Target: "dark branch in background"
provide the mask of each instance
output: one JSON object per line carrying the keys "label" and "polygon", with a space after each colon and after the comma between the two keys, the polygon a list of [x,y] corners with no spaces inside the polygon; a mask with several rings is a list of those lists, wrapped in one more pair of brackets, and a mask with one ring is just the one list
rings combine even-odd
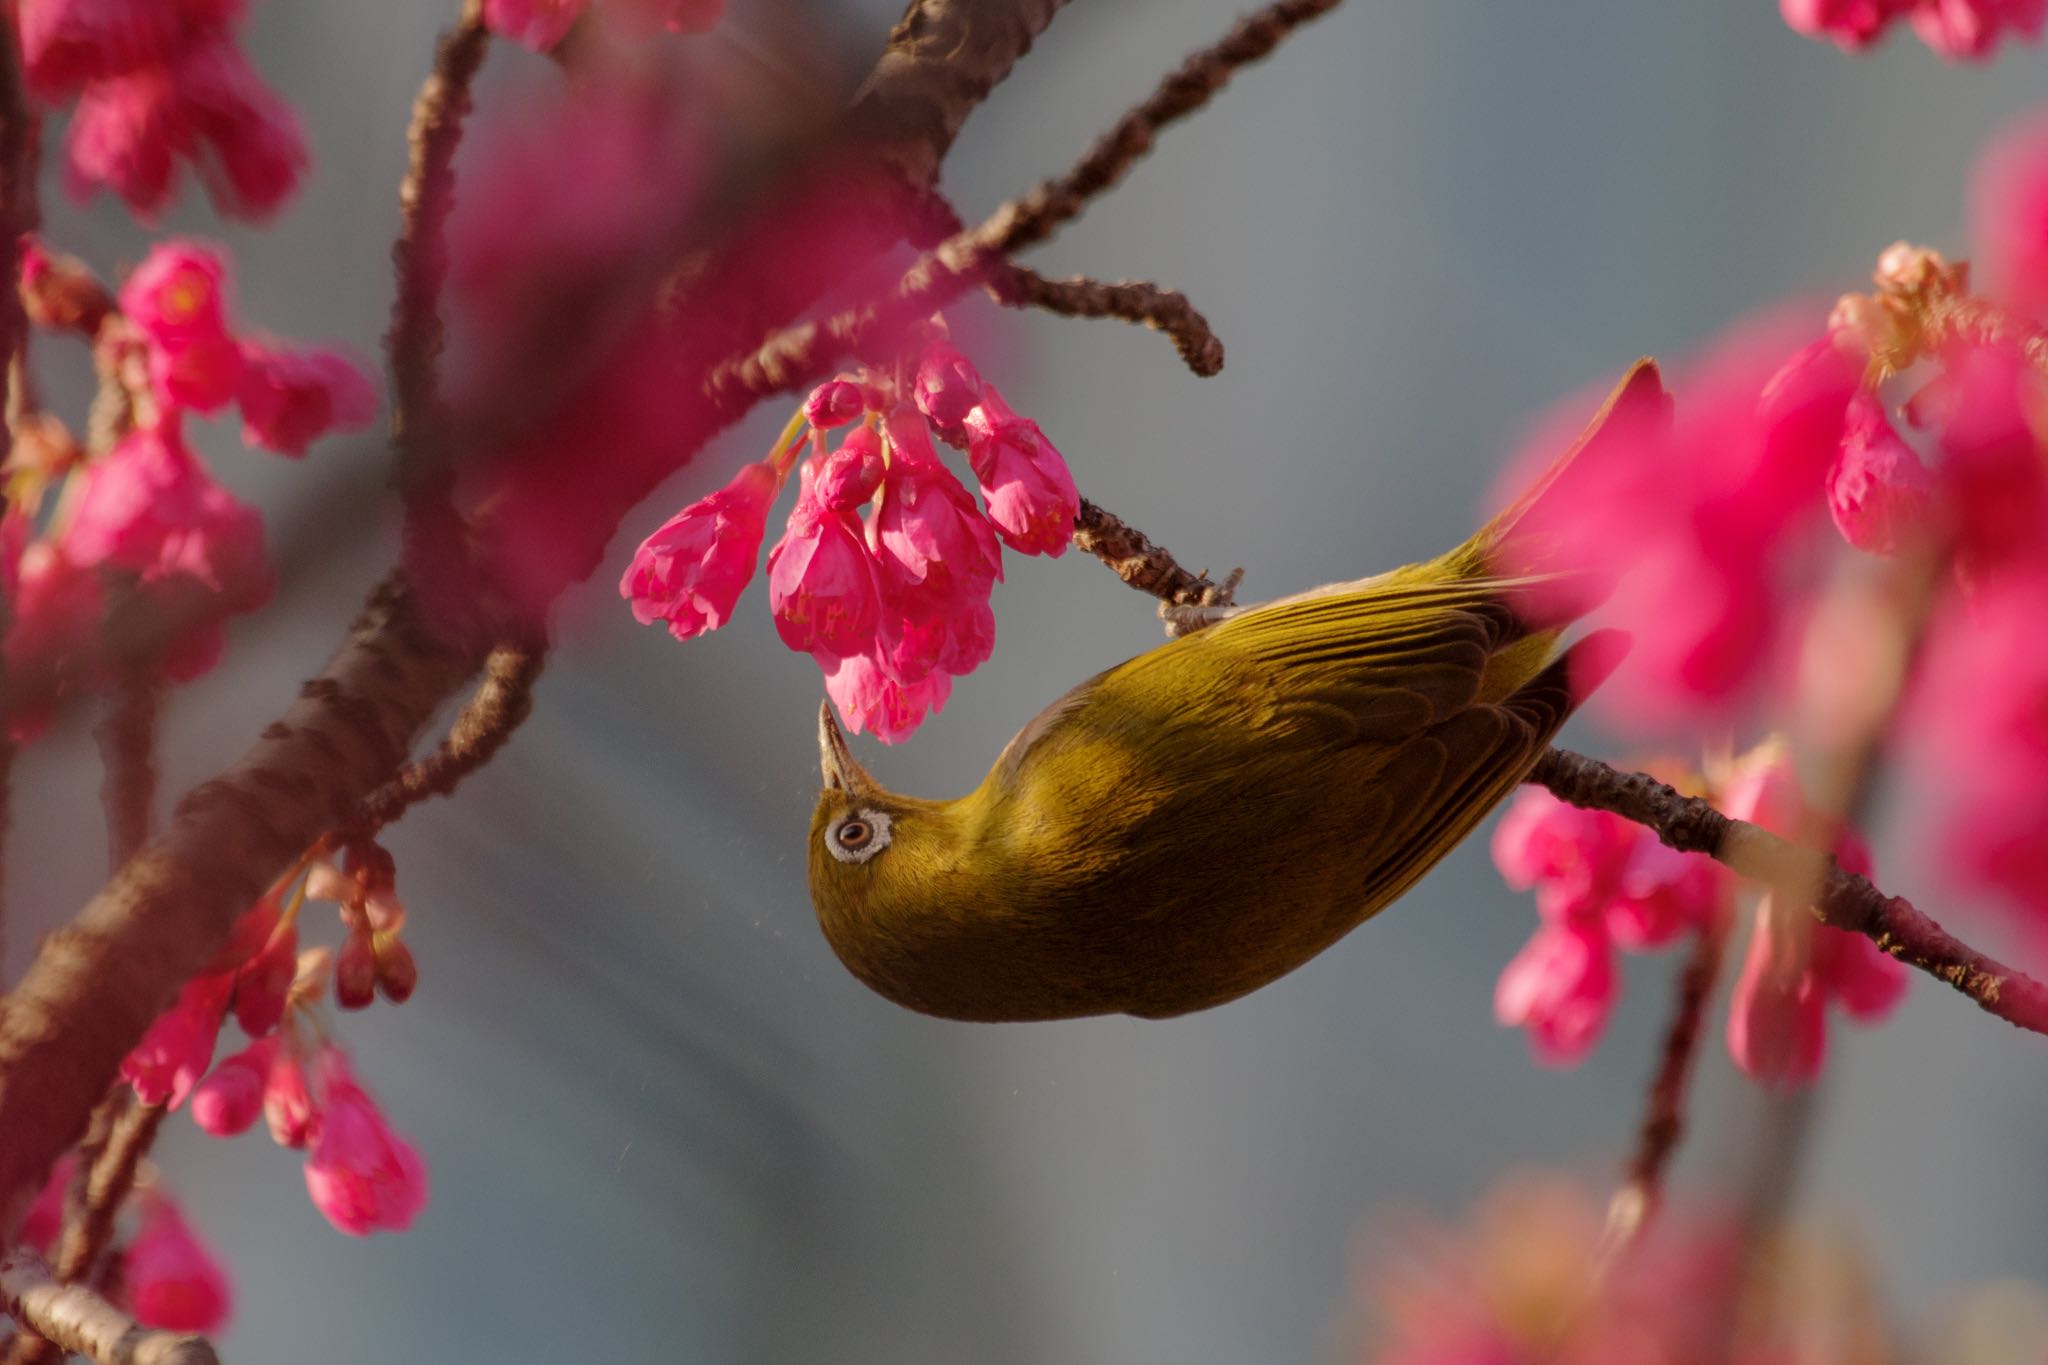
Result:
{"label": "dark branch in background", "polygon": [[0,1259],[0,1307],[21,1327],[53,1342],[64,1351],[82,1355],[102,1365],[220,1365],[215,1351],[202,1336],[145,1329],[97,1293],[81,1285],[57,1283],[42,1260],[26,1249],[16,1249]]}
{"label": "dark branch in background", "polygon": [[1707,854],[1745,877],[1778,888],[1821,888],[1811,907],[1820,923],[1866,936],[1888,954],[1949,984],[1991,1014],[2030,1032],[2048,1033],[2048,987],[1966,945],[1902,898],[1886,896],[1865,878],[1844,872],[1822,853],[1795,845],[1754,825],[1726,817],[1703,800],[1687,797],[1644,773],[1623,773],[1571,751],[1550,749],[1539,760],[1528,778],[1571,805],[1613,812],[1644,826],[1675,850]]}
{"label": "dark branch in background", "polygon": [[[28,319],[18,285],[21,275],[21,242],[38,224],[35,178],[38,119],[27,100],[16,23],[0,23],[0,272],[0,367],[4,367],[6,390],[0,401],[0,417],[5,423],[5,454],[11,459],[19,420],[26,406]],[[0,723],[0,885],[4,885],[4,849],[11,809],[9,784],[16,748]],[[12,602],[0,603],[0,639],[11,625]],[[0,952],[4,952],[4,899],[0,899]]]}
{"label": "dark branch in background", "polygon": [[1699,929],[1678,976],[1674,1003],[1634,1149],[1624,1170],[1624,1181],[1610,1202],[1604,1259],[1625,1250],[1656,1216],[1661,1200],[1666,1169],[1684,1135],[1687,1088],[1705,1020],[1721,968],[1729,926],[1725,906],[1712,923]]}
{"label": "dark branch in background", "polygon": [[106,815],[109,871],[116,871],[145,843],[151,831],[157,783],[155,748],[157,724],[165,685],[159,672],[145,665],[123,669],[110,692],[102,700],[102,712],[94,732],[103,767],[101,795]]}
{"label": "dark branch in background", "polygon": [[369,838],[415,803],[433,795],[447,795],[468,775],[489,761],[533,710],[533,689],[545,660],[544,645],[500,646],[485,660],[483,680],[451,727],[449,735],[431,756],[410,764],[366,800],[344,836],[355,839]]}
{"label": "dark branch in background", "polygon": [[977,227],[953,234],[904,274],[892,296],[817,322],[806,322],[771,336],[756,352],[715,368],[706,378],[706,393],[721,405],[792,390],[820,376],[834,355],[871,351],[876,337],[885,337],[945,305],[1013,253],[1049,239],[1061,225],[1080,214],[1090,200],[1113,186],[1150,147],[1161,129],[1201,108],[1241,67],[1266,56],[1296,28],[1334,8],[1340,0],[1282,0],[1240,20],[1220,42],[1195,53],[1106,133],[1062,176],[1001,207]]}

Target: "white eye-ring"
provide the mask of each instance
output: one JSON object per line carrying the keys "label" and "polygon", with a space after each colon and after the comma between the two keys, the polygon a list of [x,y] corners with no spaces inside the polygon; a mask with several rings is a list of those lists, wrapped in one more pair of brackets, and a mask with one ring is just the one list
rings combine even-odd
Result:
{"label": "white eye-ring", "polygon": [[891,818],[887,813],[864,809],[838,821],[828,828],[824,836],[825,847],[836,859],[844,863],[864,864],[889,845],[891,838]]}

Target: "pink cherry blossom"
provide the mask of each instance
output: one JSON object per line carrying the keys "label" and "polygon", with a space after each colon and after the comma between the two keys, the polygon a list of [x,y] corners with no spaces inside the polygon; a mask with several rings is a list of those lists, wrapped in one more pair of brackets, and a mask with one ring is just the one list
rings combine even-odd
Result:
{"label": "pink cherry blossom", "polygon": [[2029,42],[2039,37],[2048,0],[1919,0],[1910,7],[1910,20],[1915,31],[1930,48],[1947,58],[1981,60],[1989,57],[2008,30]]}
{"label": "pink cherry blossom", "polygon": [[544,52],[554,47],[588,6],[591,0],[485,0],[483,11],[485,23],[492,30],[536,52]]}
{"label": "pink cherry blossom", "polygon": [[281,1043],[275,1036],[260,1039],[218,1064],[192,1091],[192,1118],[199,1128],[215,1137],[232,1137],[249,1130],[263,1110],[264,1096]]}
{"label": "pink cherry blossom", "polygon": [[2048,470],[2027,413],[2044,399],[2043,386],[2033,368],[2011,349],[1985,346],[1953,357],[1947,375],[1954,404],[1940,436],[1939,479],[1953,518],[1959,556],[1973,577],[2000,565],[2043,558],[2042,525],[2048,525]]}
{"label": "pink cherry blossom", "polygon": [[359,1237],[380,1229],[405,1230],[428,1201],[427,1171],[414,1148],[394,1132],[371,1098],[355,1083],[340,1052],[332,1048],[323,1050],[324,1109],[304,1172],[312,1202],[340,1231]]}
{"label": "pink cherry blossom", "polygon": [[863,426],[849,433],[838,447],[816,460],[805,481],[811,496],[828,509],[838,512],[852,512],[867,503],[881,483],[886,463],[879,436],[873,429]]}
{"label": "pink cherry blossom", "polygon": [[1972,263],[1978,287],[2038,317],[2048,314],[2048,117],[2037,112],[2007,127],[1980,154],[1971,176],[1969,201],[1972,236],[1977,248]]}
{"label": "pink cherry blossom", "polygon": [[1551,1065],[1568,1065],[1581,1059],[1596,1042],[1618,991],[1612,948],[1598,929],[1546,924],[1537,933],[1501,974],[1495,993],[1494,1016],[1504,1026],[1525,1028],[1536,1057]]}
{"label": "pink cherry blossom", "polygon": [[260,515],[214,482],[173,425],[135,429],[91,469],[63,541],[68,556],[84,565],[104,565],[133,573],[146,585],[174,579],[188,580],[217,597],[222,611],[247,611],[266,602],[273,588],[273,576],[264,552]]}
{"label": "pink cherry blossom", "polygon": [[787,647],[802,652],[823,651],[840,657],[860,653],[872,643],[880,615],[880,591],[875,562],[856,514],[829,508],[817,500],[806,486],[792,511],[784,535],[770,552],[768,563],[769,604],[780,635]]}
{"label": "pink cherry blossom", "polygon": [[68,187],[82,199],[101,186],[114,190],[138,214],[152,219],[168,204],[181,161],[198,168],[219,208],[235,216],[260,219],[277,210],[298,186],[308,162],[303,133],[293,112],[259,77],[227,35],[210,35],[183,45],[170,59],[89,83],[82,89],[65,145]]}
{"label": "pink cherry blossom", "polygon": [[145,1197],[141,1223],[122,1260],[122,1279],[130,1309],[141,1325],[173,1332],[217,1333],[225,1326],[233,1308],[230,1283],[216,1256],[194,1235],[177,1206],[159,1191]]}
{"label": "pink cherry blossom", "polygon": [[1850,400],[1841,447],[1827,478],[1828,505],[1836,525],[1845,540],[1857,548],[1877,554],[1893,554],[1931,534],[1934,515],[1934,479],[1911,448],[1894,431],[1877,396],[1865,390]]}
{"label": "pink cherry blossom", "polygon": [[316,1133],[323,1112],[312,1096],[303,1064],[290,1042],[285,1042],[275,1053],[262,1093],[262,1111],[273,1140],[286,1148],[300,1149],[306,1147]]}
{"label": "pink cherry blossom", "polygon": [[1780,0],[1781,16],[1796,31],[1810,36],[1827,38],[1847,50],[1859,50],[1874,41],[1890,23],[1907,9],[1913,0]]}
{"label": "pink cherry blossom", "polygon": [[942,433],[957,430],[966,420],[970,411],[982,402],[983,382],[973,364],[947,341],[929,343],[920,356],[913,381],[912,396],[917,407]]}
{"label": "pink cherry blossom", "polygon": [[122,313],[149,341],[170,350],[227,337],[229,309],[227,268],[217,248],[189,239],[169,239],[156,243],[142,262],[127,277],[118,296]]}
{"label": "pink cherry blossom", "polygon": [[1524,787],[1495,827],[1491,855],[1508,886],[1517,890],[1536,890],[1538,914],[1550,925],[1595,924],[1614,895],[1621,872],[1639,829],[1616,815],[1573,807],[1538,787]]}
{"label": "pink cherry blossom", "polygon": [[1803,1086],[1817,1076],[1825,1052],[1824,990],[1816,973],[1811,970],[1809,941],[1815,929],[1773,912],[1768,904],[1759,909],[1742,969],[1738,975],[1730,1005],[1727,1042],[1733,1059],[1745,1072],[1760,1080]]}
{"label": "pink cherry blossom", "polygon": [[635,618],[643,624],[665,620],[676,639],[686,639],[726,624],[754,572],[765,531],[765,518],[777,491],[777,477],[767,464],[750,464],[724,488],[688,506],[641,543],[620,583],[620,593],[630,602]]}
{"label": "pink cherry blossom", "polygon": [[48,98],[69,94],[85,83],[165,63],[193,39],[220,31],[240,18],[244,0],[21,0],[19,18],[24,62],[37,95]]}
{"label": "pink cherry blossom", "polygon": [[23,1217],[16,1234],[16,1241],[45,1254],[51,1250],[63,1226],[66,1194],[77,1169],[79,1159],[75,1152],[67,1152],[57,1160],[43,1186]]}
{"label": "pink cherry blossom", "polygon": [[376,417],[376,388],[360,366],[339,352],[327,349],[287,350],[244,341],[240,348],[240,381],[235,395],[244,419],[243,435],[246,441],[288,456],[302,456],[310,443],[332,430],[360,430]]}
{"label": "pink cherry blossom", "polygon": [[934,669],[916,683],[899,683],[881,663],[866,654],[837,658],[822,654],[815,657],[824,675],[826,690],[850,733],[866,732],[885,743],[894,743],[914,732],[928,714],[941,711],[950,694],[952,679],[947,673]]}
{"label": "pink cherry blossom", "polygon": [[1622,863],[1602,921],[1616,946],[1637,951],[1665,946],[1686,931],[1704,929],[1719,914],[1729,886],[1728,875],[1709,858],[1669,848],[1648,831],[1637,827],[1636,838]]}
{"label": "pink cherry blossom", "polygon": [[804,406],[804,416],[811,426],[819,430],[834,429],[860,417],[865,410],[866,398],[861,386],[856,383],[836,379],[820,385],[809,395]]}
{"label": "pink cherry blossom", "polygon": [[187,983],[173,1005],[159,1016],[122,1063],[121,1072],[143,1102],[177,1108],[209,1067],[232,988],[231,978],[222,975],[200,976]]}
{"label": "pink cherry blossom", "polygon": [[1071,541],[1080,498],[1065,461],[1033,422],[1017,415],[1004,402],[993,384],[983,383],[978,404],[964,418],[969,444],[969,459],[981,487],[990,519],[1006,544],[1020,553],[1059,556]]}
{"label": "pink cherry blossom", "polygon": [[237,1023],[251,1038],[259,1038],[274,1031],[283,1018],[289,991],[297,972],[298,935],[295,926],[286,925],[270,936],[263,948],[239,967],[235,974],[233,1008]]}

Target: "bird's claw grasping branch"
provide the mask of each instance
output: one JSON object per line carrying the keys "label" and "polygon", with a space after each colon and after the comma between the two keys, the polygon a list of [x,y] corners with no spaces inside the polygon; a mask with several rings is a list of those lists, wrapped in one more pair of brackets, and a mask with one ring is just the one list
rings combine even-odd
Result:
{"label": "bird's claw grasping branch", "polygon": [[1644,773],[1624,773],[1586,756],[1552,748],[1541,757],[1527,779],[1571,805],[1614,813],[1644,826],[1675,850],[1706,854],[1744,877],[1776,887],[1794,888],[1822,924],[1863,935],[1888,954],[1949,984],[1989,1013],[2023,1029],[2048,1035],[2048,987],[1958,940],[1905,899],[1887,896],[1863,876],[1845,872],[1819,851],[1801,847],[1747,822],[1730,819],[1701,799],[1687,797]]}

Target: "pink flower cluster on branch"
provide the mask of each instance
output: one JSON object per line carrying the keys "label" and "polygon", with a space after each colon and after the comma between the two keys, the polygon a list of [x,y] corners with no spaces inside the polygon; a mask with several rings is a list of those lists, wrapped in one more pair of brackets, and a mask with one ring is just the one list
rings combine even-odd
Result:
{"label": "pink flower cluster on branch", "polygon": [[[1016,414],[956,349],[935,340],[903,372],[843,377],[818,387],[770,460],[744,469],[728,486],[685,509],[641,544],[619,586],[641,622],[665,621],[680,640],[724,624],[753,573],[770,508],[809,432],[810,454],[800,463],[799,494],[768,561],[769,608],[786,646],[813,655],[847,727],[892,742],[911,733],[950,694],[951,682],[986,661],[994,645],[993,587],[1002,577],[1001,544],[1024,554],[1060,555],[1072,538],[1080,498],[1065,461],[1033,422]],[[964,448],[983,501],[981,508],[936,453],[931,434]],[[829,451],[825,433],[852,425]]]}
{"label": "pink flower cluster on branch", "polygon": [[1810,36],[1829,39],[1846,50],[1858,51],[1870,46],[1898,21],[1906,21],[1926,45],[1949,60],[1985,60],[1994,54],[2000,42],[2010,35],[2030,42],[2038,38],[2048,10],[2048,0],[1780,0],[1780,10],[1788,26]]}
{"label": "pink flower cluster on branch", "polygon": [[[1494,1011],[1502,1024],[1526,1028],[1537,1057],[1551,1063],[1573,1064],[1593,1049],[1618,994],[1615,949],[1642,951],[1665,946],[1683,934],[1719,933],[1734,904],[1733,876],[1705,856],[1674,851],[1643,826],[1609,813],[1570,806],[1538,787],[1522,790],[1496,829],[1492,853],[1510,886],[1534,890],[1543,926],[1500,977]],[[1746,961],[1737,982],[1728,1025],[1728,1048],[1739,1066],[1762,1082],[1805,1083],[1817,1075],[1825,1050],[1825,1005],[1834,1003],[1859,1022],[1874,1022],[1888,1014],[1906,990],[1906,969],[1859,935],[1813,923],[1804,906],[1785,907],[1773,891],[1759,900]],[[1718,808],[1791,839],[1803,836],[1815,817],[1805,808],[1785,748],[1771,741],[1738,761],[1713,784]],[[1844,867],[1867,874],[1870,860],[1860,841],[1845,836],[1839,844]]]}
{"label": "pink flower cluster on branch", "polygon": [[239,217],[262,218],[277,210],[296,189],[309,159],[295,114],[250,66],[235,37],[244,0],[19,0],[18,18],[23,56],[32,91],[46,103],[77,99],[65,150],[70,187],[82,197],[101,187],[111,188],[144,218],[153,218],[171,201],[182,164],[198,170],[221,210]]}

